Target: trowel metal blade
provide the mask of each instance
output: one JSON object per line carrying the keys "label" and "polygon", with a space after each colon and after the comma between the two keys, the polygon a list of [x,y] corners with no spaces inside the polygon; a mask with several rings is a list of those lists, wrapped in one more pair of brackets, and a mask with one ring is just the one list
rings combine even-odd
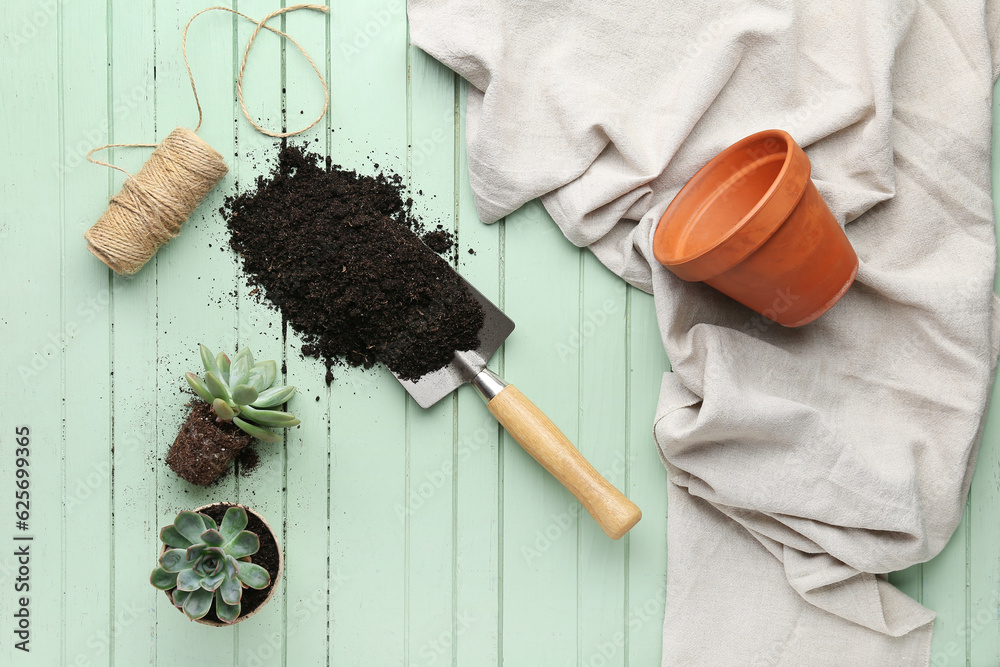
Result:
{"label": "trowel metal blade", "polygon": [[482,370],[486,367],[488,361],[514,329],[514,322],[472,285],[459,276],[471,294],[479,301],[484,311],[484,323],[479,332],[480,345],[476,350],[464,351],[457,351],[449,364],[416,380],[404,380],[395,375],[406,390],[422,408],[429,408],[463,384],[470,381]]}

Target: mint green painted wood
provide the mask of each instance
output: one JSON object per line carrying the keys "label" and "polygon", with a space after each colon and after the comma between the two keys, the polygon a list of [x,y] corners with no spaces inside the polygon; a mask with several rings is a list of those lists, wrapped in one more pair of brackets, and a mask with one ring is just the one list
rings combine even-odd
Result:
{"label": "mint green painted wood", "polygon": [[968,656],[965,620],[969,594],[966,584],[967,568],[969,561],[969,543],[970,533],[967,511],[965,519],[941,554],[934,559],[922,565],[922,597],[921,602],[938,613],[932,648],[932,665],[964,665]]}
{"label": "mint green painted wood", "polygon": [[[165,455],[187,413],[187,395],[179,393],[184,372],[199,367],[198,343],[208,342],[210,347],[232,351],[236,331],[238,301],[231,296],[237,289],[235,262],[230,255],[218,252],[226,237],[216,213],[225,192],[231,188],[235,176],[231,171],[186,224],[184,232],[157,254],[156,259],[158,440],[156,445],[161,458]],[[230,16],[214,13],[202,16],[189,31],[191,63],[197,74],[201,104],[206,113],[199,135],[223,155],[229,165],[235,148],[232,121],[233,23]],[[180,0],[176,3],[156,3],[156,139],[160,139],[178,125],[193,127],[196,121],[188,79],[181,58],[178,36],[188,18],[204,5],[196,0]],[[156,596],[156,664],[199,661],[233,663],[238,647],[232,632],[193,623]],[[157,466],[157,526],[165,525],[179,512],[223,499],[236,499],[236,482],[228,476],[209,489],[185,484],[168,468]]]}
{"label": "mint green painted wood", "polygon": [[[961,626],[972,665],[994,665],[1000,658],[1000,536],[996,508],[1000,500],[1000,397],[995,383],[993,401],[987,414],[984,436],[970,493],[970,508],[966,517],[971,557],[967,566],[967,607],[964,621]],[[994,160],[996,160],[997,135],[994,127]],[[994,169],[994,188],[997,175]]]}
{"label": "mint green painted wood", "polygon": [[[244,101],[251,116],[260,125],[272,131],[281,131],[285,118],[283,96],[282,39],[268,32],[257,36],[248,60],[248,67],[243,80]],[[284,544],[286,444],[257,443],[255,447],[261,459],[253,478],[236,477],[236,498],[265,516],[278,535],[279,542]],[[279,365],[278,383],[284,383],[284,375],[280,369],[284,355],[281,316],[258,301],[242,279],[237,279],[237,337],[240,348],[248,347],[257,359],[274,359]],[[236,628],[236,665],[280,664],[286,632],[284,591],[286,583],[282,581],[272,600],[252,619],[262,627],[273,628],[274,632],[263,633],[240,624]],[[267,163],[263,158],[274,144],[274,140],[254,130],[244,121],[237,126],[237,151],[240,156],[233,166],[234,177],[241,188],[251,184]],[[239,0],[237,8],[251,17],[264,17],[276,7],[271,0]],[[236,63],[243,57],[242,50],[256,27],[248,21],[239,18],[236,22],[237,45]],[[220,12],[212,21],[232,21],[231,17]],[[281,19],[272,19],[275,27],[282,28]],[[325,39],[315,43],[322,49]],[[299,78],[296,83],[301,86],[305,83]]]}
{"label": "mint green painted wood", "polygon": [[923,564],[919,564],[898,572],[890,573],[889,577],[891,582],[901,590],[917,601],[921,601],[923,597]]}
{"label": "mint green painted wood", "polygon": [[[332,567],[342,569],[349,578],[330,600],[331,664],[402,664],[407,653],[406,536],[394,510],[407,501],[407,397],[400,384],[382,367],[368,372],[336,368],[331,394],[331,496],[330,557]],[[389,12],[381,3],[332,3],[331,8],[331,123],[333,130],[331,152],[336,162],[372,174],[374,162],[401,174],[406,174],[407,114],[407,48],[405,14]]]}
{"label": "mint green painted wood", "polygon": [[[110,301],[107,271],[92,262],[85,254],[71,251],[89,224],[81,204],[94,191],[106,191],[108,184],[107,174],[81,167],[64,170],[62,178],[61,319],[66,325],[80,319],[79,332],[64,348],[63,371],[63,395],[78,378],[91,378],[87,391],[64,403],[63,440],[74,445],[63,450],[64,544],[88,545],[89,558],[64,558],[64,576],[80,597],[91,601],[97,613],[74,619],[63,611],[64,637],[62,660],[72,664],[114,624],[111,620],[111,569],[107,566],[95,568],[94,563],[112,563],[113,543],[112,536],[111,451],[107,444],[112,436],[110,358],[110,324],[107,317],[81,315],[80,306],[93,298],[97,304]],[[63,138],[82,139],[106,118],[107,108],[89,104],[95,93],[107,92],[107,77],[93,87],[93,74],[103,71],[103,54],[90,54],[88,58],[62,58],[62,110],[80,108],[80,113],[61,113]],[[85,53],[90,33],[106,39],[107,19],[103,6],[97,12],[69,6],[63,19],[62,42],[64,51]],[[92,664],[109,664],[110,654],[106,651],[93,657]]]}
{"label": "mint green painted wood", "polygon": [[[303,424],[289,432],[286,445],[285,507],[285,635],[276,634],[284,649],[284,664],[277,656],[265,664],[307,665],[322,664],[329,651],[329,629],[327,607],[331,592],[336,595],[346,574],[344,564],[334,565],[326,557],[329,547],[330,506],[328,501],[330,448],[330,390],[324,381],[325,367],[313,358],[305,359],[299,352],[302,342],[291,328],[286,336],[285,353],[287,368],[286,381],[299,389],[291,404]],[[322,96],[312,70],[293,47],[286,47],[286,106],[289,129],[299,129],[312,120],[322,106]],[[307,48],[329,81],[329,23],[321,20],[312,12],[295,12],[286,16],[285,29]],[[301,138],[319,155],[329,154],[329,116]]]}
{"label": "mint green painted wood", "polygon": [[[503,573],[501,543],[503,528],[502,499],[502,431],[474,390],[465,388],[457,392],[457,425],[455,498],[456,510],[456,566],[455,591],[456,665],[499,665],[502,661],[502,617]],[[458,123],[459,140],[456,145],[459,262],[462,274],[498,306],[504,307],[504,221],[488,226],[479,223],[468,178],[464,123]],[[469,84],[459,80],[456,114],[464,114]],[[490,368],[502,375],[504,352],[502,347],[490,361]]]}
{"label": "mint green painted wood", "polygon": [[[972,664],[992,664],[1000,660],[1000,531],[998,527],[996,507],[1000,504],[1000,396],[995,383],[992,402],[986,417],[983,439],[970,493],[969,504],[965,518],[970,557],[966,566],[968,590],[966,616],[962,625],[969,657]],[[997,123],[998,102],[995,96],[993,106],[993,138],[992,155],[994,192],[1000,191],[1000,170],[996,166],[1000,157],[1000,128]],[[994,200],[994,217],[997,218],[998,204]],[[994,86],[994,96],[999,87]]]}
{"label": "mint green painted wood", "polygon": [[[506,433],[503,441],[504,545],[503,651],[505,662],[512,665],[533,664],[556,665],[575,664],[579,656],[578,562],[579,527],[573,513],[578,504],[570,493],[557,483]],[[561,360],[555,349],[567,341],[567,331],[578,326],[581,307],[580,281],[581,251],[567,243],[536,200],[507,218],[505,258],[505,309],[518,326],[505,343],[504,377],[540,407],[573,443],[579,442],[579,350],[572,350]]]}
{"label": "mint green painted wood", "polygon": [[[579,433],[575,444],[601,474],[619,489],[625,488],[625,466],[628,454],[625,428],[627,404],[626,284],[609,271],[591,253],[581,253],[580,272],[581,303],[573,327],[562,327],[563,342],[553,350],[555,359],[566,364],[579,363],[580,385],[593,390],[578,393]],[[583,511],[577,518],[579,537],[577,548],[578,634],[578,659],[584,664],[625,665],[625,652],[616,646],[618,636],[624,641],[625,623],[625,586],[626,540],[610,541],[597,524]],[[556,365],[554,375],[563,377],[568,372]],[[571,354],[579,348],[579,356]]]}
{"label": "mint green painted wood", "polygon": [[[98,664],[112,664],[128,656],[138,664],[155,664],[157,623],[159,613],[170,613],[164,601],[135,584],[148,576],[153,564],[138,554],[156,553],[159,547],[156,487],[163,472],[158,444],[157,307],[157,261],[155,257],[147,269],[132,279],[123,279],[97,264],[108,282],[113,302],[104,315],[112,324],[112,335],[107,344],[111,350],[116,390],[112,398],[114,530],[113,603],[108,616],[114,620],[105,629],[109,650],[105,651],[102,640],[69,652],[70,657],[80,654]],[[116,0],[110,5],[111,25],[110,115],[106,105],[102,119],[109,124],[109,140],[125,142],[145,142],[158,140],[155,103],[154,54],[149,47],[155,40],[155,16],[152,5],[132,6],[128,0]],[[114,154],[124,167],[135,171],[149,153],[148,149],[118,149]],[[99,205],[93,192],[75,202],[85,225],[91,224]],[[85,163],[77,170],[98,172],[108,184],[101,195],[114,195],[121,183],[118,172],[110,173]],[[94,86],[103,72],[106,55],[97,49],[89,49],[94,55]],[[87,139],[99,143],[95,136]]]}
{"label": "mint green painted wood", "polygon": [[[408,397],[405,412],[408,424],[406,442],[408,479],[406,499],[413,506],[401,515],[406,538],[406,612],[408,621],[406,655],[410,665],[452,661],[458,629],[452,613],[453,606],[455,541],[454,467],[456,463],[455,398],[450,395],[426,411]],[[414,211],[429,221],[438,220],[449,230],[456,229],[454,161],[455,151],[455,94],[453,73],[414,47],[409,47],[409,111],[407,166],[411,190],[425,192]],[[463,625],[466,619],[458,609]]]}
{"label": "mint green painted wood", "polygon": [[[119,279],[86,252],[81,236],[121,184],[121,175],[83,162],[85,151],[106,141],[158,141],[177,125],[194,126],[195,110],[180,56],[180,28],[204,4],[195,0],[46,4],[30,0],[0,4],[3,27],[0,114],[7,153],[0,167],[0,280],[0,333],[5,352],[0,359],[0,490],[13,479],[12,428],[23,423],[32,428],[32,665],[250,665],[658,665],[666,569],[666,476],[650,435],[661,374],[667,368],[651,298],[613,278],[592,256],[569,245],[536,201],[492,227],[479,223],[467,177],[463,115],[467,84],[408,44],[403,0],[332,3],[330,19],[302,11],[278,21],[316,57],[331,84],[331,113],[300,140],[344,166],[375,174],[375,163],[399,173],[417,191],[416,211],[458,232],[458,269],[516,319],[518,329],[490,364],[534,399],[605,474],[643,508],[643,520],[620,542],[607,541],[575,501],[502,432],[468,386],[426,412],[415,405],[386,371],[336,368],[328,388],[322,363],[300,356],[301,339],[248,292],[217,210],[223,198],[267,168],[272,142],[254,132],[237,110],[234,77],[251,25],[219,12],[202,16],[190,32],[189,49],[206,116],[200,135],[222,153],[232,170],[176,238],[136,278]],[[268,608],[234,630],[190,624],[146,583],[158,547],[157,530],[181,509],[233,498],[261,510],[281,535],[287,561],[284,581]],[[230,476],[209,490],[190,487],[161,464],[185,414],[182,373],[198,367],[197,343],[231,351],[238,345],[286,362],[285,381],[300,387],[291,407],[304,419],[282,445],[258,445],[263,465],[247,477]],[[932,665],[992,666],[1000,662],[1000,535],[996,519],[1000,493],[1000,425],[993,402],[965,520],[940,557],[890,578],[938,613]],[[250,58],[244,90],[253,117],[271,128],[309,123],[322,103],[313,72],[297,52],[265,33]],[[12,549],[0,548],[0,617],[14,613]],[[134,173],[149,153],[144,149],[117,149],[113,161]],[[278,6],[266,0],[239,0],[237,9],[258,17]],[[0,664],[18,664],[24,657],[0,641]],[[76,556],[84,539],[96,569]],[[0,525],[0,541],[14,530]]]}
{"label": "mint green painted wood", "polygon": [[662,374],[670,366],[657,334],[656,315],[652,297],[630,286],[628,290],[627,348],[628,370],[627,400],[629,409],[625,433],[628,444],[626,493],[643,511],[643,518],[625,537],[627,548],[625,637],[613,643],[613,650],[625,654],[628,665],[655,665],[660,658],[662,638],[661,632],[666,586],[666,511],[666,472],[660,460],[650,426],[653,422]]}
{"label": "mint green painted wood", "polygon": [[[67,385],[67,367],[79,364],[78,339],[73,340],[72,361],[63,289],[72,277],[63,275],[64,226],[64,197],[80,190],[81,180],[67,181],[58,167],[66,147],[61,115],[64,99],[60,84],[62,71],[58,18],[46,14],[33,24],[32,10],[37,7],[6,3],[0,10],[0,24],[4,25],[4,61],[8,53],[31,67],[4,67],[0,79],[5,94],[0,102],[0,117],[4,126],[6,155],[0,166],[0,177],[5,213],[0,233],[3,253],[0,269],[0,317],[3,323],[2,375],[5,381],[0,392],[0,479],[3,485],[4,511],[0,612],[9,625],[0,648],[0,663],[13,664],[25,654],[13,649],[13,620],[19,597],[15,588],[19,564],[14,556],[14,511],[15,427],[29,426],[31,442],[30,470],[31,512],[28,534],[37,538],[30,544],[32,576],[30,582],[31,656],[42,664],[57,664],[62,660],[67,641],[63,595],[67,574],[64,544],[67,528],[61,507],[66,481],[63,455],[58,445],[67,435],[63,419],[74,408],[60,400]],[[107,433],[106,415],[102,414],[94,425],[100,436]],[[106,520],[100,516],[97,530],[106,535]],[[105,583],[108,574],[97,575]],[[45,133],[30,130],[46,127]],[[106,607],[107,592],[101,595]]]}

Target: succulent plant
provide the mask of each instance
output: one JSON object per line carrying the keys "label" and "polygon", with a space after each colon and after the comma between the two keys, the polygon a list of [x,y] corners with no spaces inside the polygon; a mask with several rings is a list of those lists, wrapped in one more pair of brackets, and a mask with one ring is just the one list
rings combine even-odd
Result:
{"label": "succulent plant", "polygon": [[301,422],[292,414],[277,409],[297,392],[294,386],[273,386],[277,373],[277,365],[273,360],[255,362],[249,349],[245,348],[237,353],[231,362],[227,355],[220,353],[216,356],[204,345],[200,345],[201,358],[206,371],[203,379],[191,372],[185,374],[188,383],[203,400],[210,404],[218,420],[231,422],[250,435],[267,442],[278,442],[282,440],[278,434],[263,427],[289,428]]}
{"label": "succulent plant", "polygon": [[160,533],[160,540],[170,548],[159,557],[159,565],[150,574],[150,583],[159,590],[170,591],[174,605],[181,609],[192,620],[203,618],[209,611],[214,600],[218,619],[225,623],[233,623],[240,615],[243,588],[264,589],[270,584],[270,575],[265,568],[248,561],[259,549],[259,537],[254,533],[245,529],[249,520],[245,511],[242,507],[230,507],[225,513],[220,527],[208,515],[192,512],[180,512],[172,524],[163,528]]}

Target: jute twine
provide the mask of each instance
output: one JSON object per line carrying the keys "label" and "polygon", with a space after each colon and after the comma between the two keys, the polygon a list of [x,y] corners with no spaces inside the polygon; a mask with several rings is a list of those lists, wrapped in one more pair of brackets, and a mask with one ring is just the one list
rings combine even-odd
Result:
{"label": "jute twine", "polygon": [[[267,21],[283,13],[303,9],[328,12],[326,5],[300,4],[278,9],[259,21],[226,7],[212,7],[199,11],[186,23],[182,36],[182,52],[198,112],[198,123],[193,130],[177,127],[159,144],[110,144],[91,150],[86,157],[91,162],[121,171],[127,175],[122,188],[111,200],[103,215],[85,234],[89,251],[120,275],[134,275],[154,256],[158,249],[177,235],[183,224],[228,170],[220,154],[195,134],[202,124],[203,114],[186,51],[187,31],[192,21],[205,12],[215,10],[227,11],[256,23],[243,55],[237,79],[237,90],[243,114],[255,129],[269,136],[280,138],[293,136],[311,128],[322,120],[329,106],[329,92],[325,81],[317,66],[299,43],[285,33],[266,25]],[[261,29],[266,29],[292,42],[309,62],[320,81],[324,91],[324,106],[318,117],[307,127],[291,132],[270,131],[255,123],[244,103],[242,81],[250,49]],[[91,157],[94,152],[113,147],[154,147],[153,153],[134,177],[124,169]]]}
{"label": "jute twine", "polygon": [[221,155],[189,129],[177,127],[157,146],[137,175],[127,177],[120,191],[110,200],[110,204],[98,221],[85,234],[89,251],[120,275],[133,275],[150,260],[159,248],[178,234],[182,225],[228,170]]}

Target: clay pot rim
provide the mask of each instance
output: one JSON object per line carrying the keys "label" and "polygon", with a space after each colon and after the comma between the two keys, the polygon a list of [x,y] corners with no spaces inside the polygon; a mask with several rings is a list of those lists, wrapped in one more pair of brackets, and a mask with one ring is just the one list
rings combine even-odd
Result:
{"label": "clay pot rim", "polygon": [[[722,150],[692,176],[672,200],[658,222],[654,235],[653,248],[655,258],[678,276],[689,281],[705,281],[723,273],[742,261],[764,243],[782,224],[804,195],[810,177],[811,167],[808,158],[789,133],[780,129],[768,129],[749,135]],[[754,206],[733,226],[709,245],[683,256],[676,255],[668,237],[668,233],[685,229],[691,221],[681,221],[676,215],[679,208],[686,204],[697,186],[713,179],[715,170],[731,156],[748,146],[769,139],[781,140],[785,148],[782,166],[771,185]],[[714,184],[709,202],[716,198],[748,169],[766,158],[762,157],[743,167],[736,173]],[[718,251],[728,245],[736,236],[754,233],[754,241],[725,259],[721,258]]]}
{"label": "clay pot rim", "polygon": [[[225,623],[205,618],[191,620],[211,627],[229,627],[234,626],[255,615],[268,604],[274,594],[283,573],[283,551],[277,535],[270,523],[259,513],[244,504],[220,501],[204,505],[190,511],[199,513],[206,509],[221,505],[243,508],[248,514],[252,514],[260,520],[273,538],[277,547],[278,555],[278,567],[267,596],[255,610],[247,614],[242,614],[232,623]],[[174,606],[170,593],[173,588],[164,592],[173,607],[183,614],[183,610]],[[169,548],[164,544],[161,550],[161,555]]]}

